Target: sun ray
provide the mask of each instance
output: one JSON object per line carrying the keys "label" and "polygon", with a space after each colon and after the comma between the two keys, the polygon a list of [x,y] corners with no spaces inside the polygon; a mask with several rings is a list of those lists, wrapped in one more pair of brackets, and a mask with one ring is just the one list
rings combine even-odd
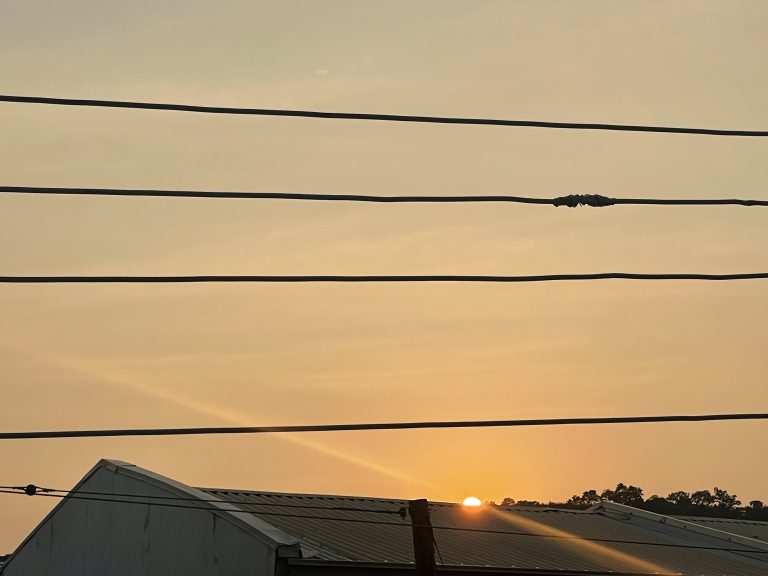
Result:
{"label": "sun ray", "polygon": [[[94,363],[48,352],[44,353],[5,341],[0,346],[51,365],[66,369],[139,394],[161,400],[170,404],[235,425],[247,426],[253,423],[254,414],[244,414],[227,407],[220,406],[172,391],[141,383],[132,378],[117,374],[114,370],[104,367],[97,367]],[[633,555],[606,546],[600,543],[581,539],[572,533],[508,512],[490,506],[483,509],[521,530],[565,538],[562,543],[589,557],[599,556],[627,564],[638,570],[660,573],[670,572],[666,568]],[[429,489],[434,496],[447,493],[438,486],[413,477],[393,468],[381,465],[344,450],[330,446],[299,435],[289,434],[268,434],[282,441],[289,442],[382,475]]]}
{"label": "sun ray", "polygon": [[486,509],[496,517],[525,531],[563,538],[560,542],[565,546],[571,546],[578,552],[592,559],[596,556],[611,559],[631,566],[633,570],[638,570],[650,573],[669,573],[671,570],[637,556],[611,548],[601,543],[582,539],[570,532],[541,523],[510,511],[501,510],[489,505]]}
{"label": "sun ray", "polygon": [[[1,346],[52,365],[76,372],[112,385],[124,388],[145,396],[149,396],[203,415],[209,416],[234,425],[243,426],[254,425],[254,418],[259,418],[257,414],[244,414],[230,408],[220,406],[174,391],[165,390],[155,385],[150,386],[139,382],[132,378],[120,375],[111,369],[97,366],[92,362],[77,359],[71,356],[64,357],[50,352],[43,353],[38,350],[31,350],[16,343],[12,344],[4,341]],[[327,455],[336,459],[391,478],[428,489],[434,494],[443,492],[438,486],[411,476],[397,469],[379,464],[345,450],[296,434],[273,434],[268,435],[280,441],[288,442]]]}

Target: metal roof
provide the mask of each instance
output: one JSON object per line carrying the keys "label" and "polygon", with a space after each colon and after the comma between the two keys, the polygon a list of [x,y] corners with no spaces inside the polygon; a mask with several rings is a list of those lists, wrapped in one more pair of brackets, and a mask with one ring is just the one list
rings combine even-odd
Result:
{"label": "metal roof", "polygon": [[[768,523],[743,520],[665,516],[613,503],[602,503],[584,511],[526,507],[502,508],[486,506],[474,509],[453,503],[432,502],[430,506],[437,547],[438,572],[452,576],[477,576],[481,573],[498,576],[536,573],[540,576],[587,574],[635,575],[668,574],[696,576],[768,576],[768,543],[765,532]],[[73,494],[97,471],[103,469],[138,480],[135,498],[147,498],[147,494],[162,494],[187,500],[200,500],[201,507],[236,524],[260,541],[274,546],[295,576],[407,576],[413,561],[412,536],[409,519],[396,513],[409,504],[404,500],[342,496],[276,493],[225,489],[195,488],[127,463],[103,459],[74,487]],[[42,521],[41,526],[64,504],[64,500]],[[22,549],[34,535],[34,531],[17,550]]]}
{"label": "metal roof", "polygon": [[734,519],[707,517],[696,517],[674,516],[676,518],[704,526],[758,540],[764,542],[768,542],[768,522],[742,519]]}
{"label": "metal roof", "polygon": [[[653,574],[687,574],[701,576],[768,576],[768,545],[762,542],[751,543],[735,534],[731,538],[719,532],[728,528],[686,530],[686,522],[664,522],[665,517],[624,511],[629,507],[609,506],[599,510],[578,511],[547,508],[491,508],[469,509],[457,503],[430,503],[439,563],[449,565],[573,571],[606,571]],[[380,511],[395,512],[408,505],[407,501],[358,497],[289,494],[213,489],[199,489],[223,500],[238,502],[237,506],[300,540],[306,557],[322,560],[387,563],[412,563],[412,537],[409,520]],[[702,548],[726,548],[732,551],[715,551]],[[474,532],[456,529],[484,530],[489,532]],[[345,507],[364,511],[338,510]],[[338,521],[333,519],[348,519],[356,522]]]}

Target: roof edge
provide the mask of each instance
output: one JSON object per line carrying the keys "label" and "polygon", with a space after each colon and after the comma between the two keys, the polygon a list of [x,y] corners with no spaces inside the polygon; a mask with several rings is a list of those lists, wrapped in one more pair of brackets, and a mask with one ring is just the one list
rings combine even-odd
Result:
{"label": "roof edge", "polygon": [[[101,459],[76,483],[70,492],[77,492],[99,469],[105,469],[116,474],[121,474],[138,479],[148,484],[162,488],[177,495],[208,501],[208,505],[219,509],[211,512],[252,534],[267,544],[272,546],[280,557],[301,556],[300,540],[286,533],[251,513],[241,510],[232,504],[213,502],[209,502],[216,497],[195,488],[127,462],[115,459]],[[39,532],[42,527],[66,502],[66,498],[62,498],[22,541],[14,550],[0,567],[0,573],[11,563],[18,552]]]}
{"label": "roof edge", "polygon": [[256,516],[251,512],[244,511],[233,504],[210,501],[221,499],[190,486],[157,473],[123,461],[107,459],[102,459],[94,469],[105,468],[117,474],[121,474],[138,479],[148,484],[162,488],[183,497],[205,500],[207,505],[219,509],[212,512],[251,532],[272,544],[279,546],[298,547],[299,540]]}
{"label": "roof edge", "polygon": [[[676,573],[654,573],[618,572],[607,570],[566,570],[558,568],[549,569],[533,568],[521,568],[494,566],[437,564],[437,574],[453,574],[457,576],[472,576],[478,574],[486,575],[529,576],[680,576]],[[353,573],[358,570],[363,575],[378,571],[385,573],[399,573],[415,574],[415,565],[411,563],[356,561],[344,561],[301,559],[289,559],[287,563],[289,567],[310,568],[314,574],[319,569],[323,573],[323,569],[339,573]]]}
{"label": "roof edge", "polygon": [[[62,498],[43,518],[31,531],[12,552],[1,567],[0,573],[12,562],[19,551],[39,532],[42,527],[59,509],[66,501]],[[74,491],[81,487],[98,469],[102,467],[102,463],[107,462],[106,460],[102,459],[87,472],[75,485],[71,490]],[[115,464],[130,465],[130,464],[115,460],[113,461]]]}
{"label": "roof edge", "polygon": [[587,512],[605,512],[633,516],[691,532],[712,537],[716,539],[739,544],[768,552],[768,542],[750,538],[722,530],[705,526],[676,518],[672,516],[667,516],[621,504],[612,502],[601,502],[589,508]]}

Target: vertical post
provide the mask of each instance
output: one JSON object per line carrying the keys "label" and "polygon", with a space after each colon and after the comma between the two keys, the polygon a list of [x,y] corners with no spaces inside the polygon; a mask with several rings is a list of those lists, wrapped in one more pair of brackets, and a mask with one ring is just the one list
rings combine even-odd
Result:
{"label": "vertical post", "polygon": [[416,576],[436,576],[437,574],[434,552],[434,539],[427,499],[418,499],[409,502],[409,514],[411,518]]}

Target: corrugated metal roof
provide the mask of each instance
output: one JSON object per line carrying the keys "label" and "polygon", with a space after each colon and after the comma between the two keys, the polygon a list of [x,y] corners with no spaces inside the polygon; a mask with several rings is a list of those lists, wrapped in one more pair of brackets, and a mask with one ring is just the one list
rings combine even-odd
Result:
{"label": "corrugated metal roof", "polygon": [[703,517],[695,517],[675,516],[675,518],[704,526],[758,540],[768,543],[768,522],[750,520]]}
{"label": "corrugated metal roof", "polygon": [[[600,512],[533,508],[498,509],[486,507],[471,509],[452,503],[430,503],[432,522],[435,527],[460,528],[531,534],[535,536],[504,533],[471,532],[436,528],[434,532],[441,563],[451,565],[510,567],[514,568],[685,574],[701,576],[768,576],[768,553],[756,553],[754,548],[712,536],[691,533],[637,516],[610,514]],[[409,522],[395,515],[377,513],[382,510],[396,511],[407,505],[407,501],[356,497],[287,494],[209,489],[200,489],[218,498],[241,502],[238,507],[253,513],[283,531],[301,540],[317,559],[397,563],[412,563],[412,536]],[[674,544],[734,549],[740,552],[729,552],[673,547]],[[577,538],[617,540],[661,544],[654,545],[585,541]],[[366,511],[333,510],[337,507],[361,508]],[[353,519],[360,522],[335,521],[323,518]],[[312,508],[281,507],[281,503]]]}

